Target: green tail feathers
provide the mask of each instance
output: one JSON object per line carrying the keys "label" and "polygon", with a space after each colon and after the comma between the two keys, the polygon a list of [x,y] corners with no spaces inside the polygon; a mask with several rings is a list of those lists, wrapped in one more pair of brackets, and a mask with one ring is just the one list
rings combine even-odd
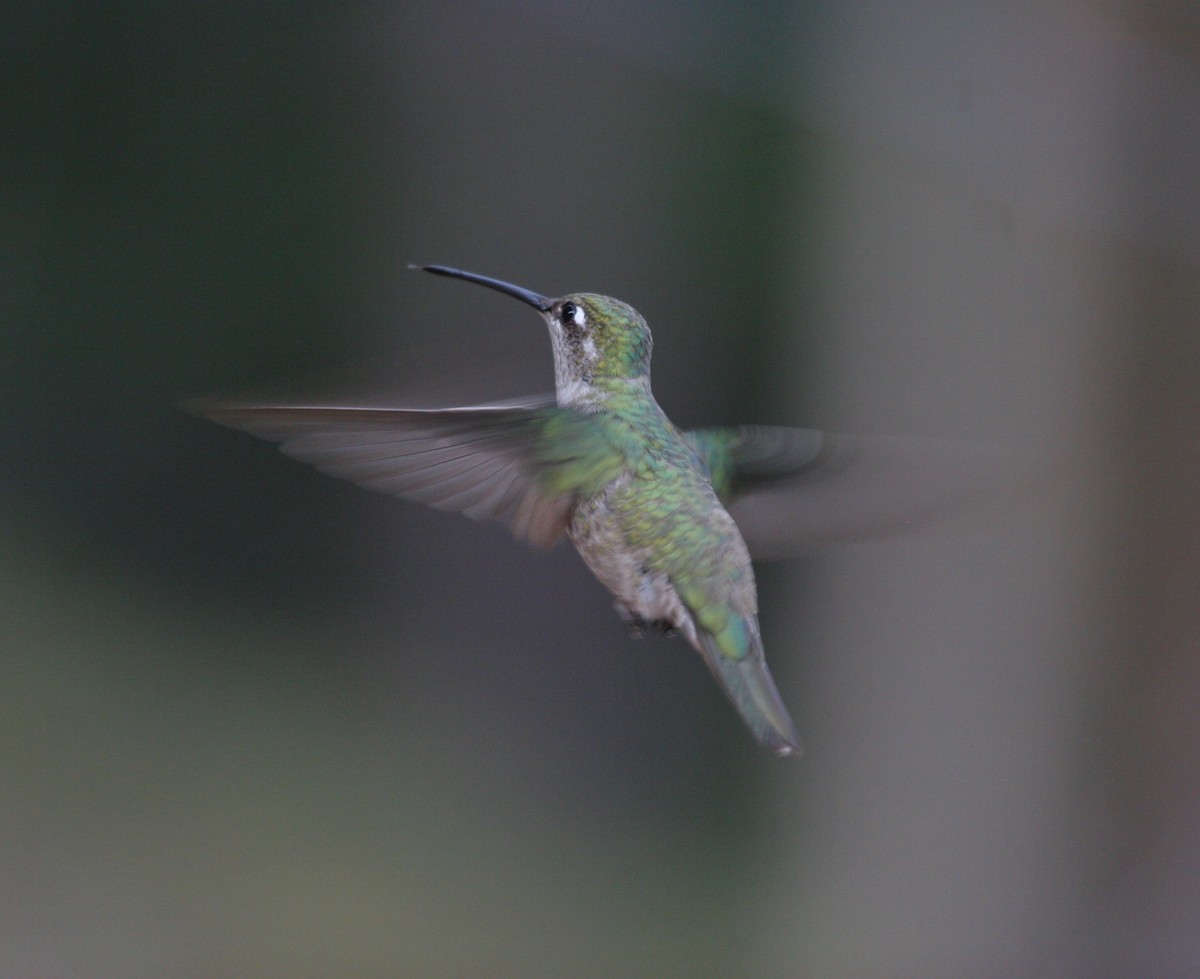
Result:
{"label": "green tail feathers", "polygon": [[[699,628],[698,637],[701,654],[716,679],[760,743],[780,756],[802,753],[801,741],[767,667],[759,641],[752,641],[745,655],[735,658],[723,652],[718,637]],[[757,640],[756,624],[751,620],[739,620],[754,636]]]}

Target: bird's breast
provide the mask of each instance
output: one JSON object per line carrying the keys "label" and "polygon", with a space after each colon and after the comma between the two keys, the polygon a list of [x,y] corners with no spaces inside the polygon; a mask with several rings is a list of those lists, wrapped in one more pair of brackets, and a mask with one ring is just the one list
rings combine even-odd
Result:
{"label": "bird's breast", "polygon": [[627,526],[629,505],[628,494],[632,477],[626,475],[612,482],[600,494],[577,503],[568,532],[582,558],[595,575],[628,611],[648,622],[659,621],[669,622],[691,636],[691,619],[668,575],[658,566],[650,547],[631,541]]}

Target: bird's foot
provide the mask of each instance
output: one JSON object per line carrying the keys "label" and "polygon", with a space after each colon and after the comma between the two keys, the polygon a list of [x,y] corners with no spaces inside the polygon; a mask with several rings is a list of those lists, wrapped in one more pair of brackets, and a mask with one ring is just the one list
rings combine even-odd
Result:
{"label": "bird's foot", "polygon": [[679,634],[678,630],[673,623],[665,620],[647,620],[630,611],[623,606],[617,605],[617,611],[626,629],[627,635],[633,639],[641,639],[650,631],[671,638]]}
{"label": "bird's foot", "polygon": [[643,619],[622,606],[618,604],[617,609],[618,613],[621,618],[626,630],[627,636],[632,639],[639,639],[644,638],[648,623]]}

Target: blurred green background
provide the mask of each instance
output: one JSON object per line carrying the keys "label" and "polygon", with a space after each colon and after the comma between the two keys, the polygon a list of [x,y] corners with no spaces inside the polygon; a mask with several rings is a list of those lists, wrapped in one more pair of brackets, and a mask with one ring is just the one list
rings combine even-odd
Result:
{"label": "blurred green background", "polygon": [[[1200,711],[1200,489],[1196,450],[1200,402],[1200,19],[1190,3],[993,4],[702,3],[13,3],[0,11],[0,400],[0,975],[17,977],[734,976],[1194,976],[1200,973]],[[606,596],[567,546],[544,556],[513,544],[500,528],[399,503],[320,476],[253,440],[179,412],[180,398],[223,391],[406,404],[462,403],[550,389],[550,347],[536,316],[497,295],[404,270],[408,261],[453,264],[552,294],[591,289],[629,300],[656,330],[655,392],[681,425],[742,421],[1059,445],[1065,475],[1037,506],[759,570],[767,655],[809,749],[798,763],[759,751],[694,656],[678,641],[627,642]]]}

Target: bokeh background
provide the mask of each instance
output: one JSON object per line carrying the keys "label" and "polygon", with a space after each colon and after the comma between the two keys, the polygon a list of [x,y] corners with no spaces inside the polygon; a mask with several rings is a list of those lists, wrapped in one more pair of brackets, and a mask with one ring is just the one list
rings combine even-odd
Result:
{"label": "bokeh background", "polygon": [[[0,975],[13,977],[752,976],[1192,977],[1200,973],[1200,594],[1200,14],[1173,0],[1000,4],[711,2],[79,3],[15,1],[0,13]],[[798,763],[757,750],[693,654],[665,638],[628,643],[604,593],[566,546],[542,555],[515,545],[500,528],[399,503],[320,476],[255,441],[180,412],[180,398],[220,392],[436,405],[548,390],[550,345],[531,311],[486,291],[405,271],[408,261],[454,264],[553,294],[587,289],[623,297],[645,313],[656,333],[655,391],[680,424],[744,421],[1055,446],[1060,465],[1027,506],[759,569],[767,654],[808,746]]]}

